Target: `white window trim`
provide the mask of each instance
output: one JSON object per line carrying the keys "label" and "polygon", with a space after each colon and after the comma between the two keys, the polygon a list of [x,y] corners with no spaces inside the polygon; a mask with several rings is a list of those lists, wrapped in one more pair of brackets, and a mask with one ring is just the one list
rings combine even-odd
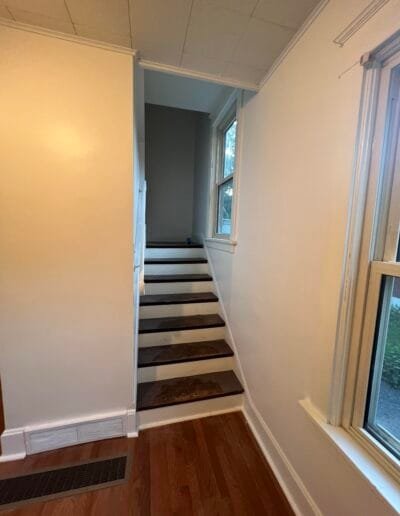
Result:
{"label": "white window trim", "polygon": [[[216,116],[212,124],[212,146],[211,167],[209,216],[207,238],[206,236],[205,241],[208,246],[222,251],[233,252],[237,243],[238,196],[240,183],[241,155],[243,136],[243,118],[242,101],[243,95],[242,90],[235,90],[228,98]],[[217,215],[217,202],[218,190],[217,183],[219,159],[218,152],[218,132],[221,124],[232,110],[236,110],[237,128],[236,159],[235,172],[233,175],[233,188],[232,211],[231,234],[225,237],[216,233]]]}
{"label": "white window trim", "polygon": [[370,368],[360,366],[360,360],[369,361],[368,353],[361,354],[361,340],[363,332],[370,333],[374,320],[368,325],[364,325],[365,304],[370,268],[370,262],[374,261],[378,247],[384,245],[375,239],[378,214],[375,210],[376,202],[382,191],[381,175],[382,159],[388,158],[383,149],[385,138],[388,93],[392,69],[400,64],[400,31],[374,51],[364,55],[361,60],[364,70],[364,74],[350,209],[347,231],[345,255],[335,349],[328,418],[328,424],[341,427],[372,456],[379,466],[399,482],[400,478],[399,461],[368,433],[362,429],[362,420],[364,413],[365,386],[367,382],[365,371]]}

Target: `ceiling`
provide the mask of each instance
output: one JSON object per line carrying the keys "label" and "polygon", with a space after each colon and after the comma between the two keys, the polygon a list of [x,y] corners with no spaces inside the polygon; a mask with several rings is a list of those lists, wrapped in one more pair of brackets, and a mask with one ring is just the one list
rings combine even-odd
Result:
{"label": "ceiling", "polygon": [[234,91],[233,88],[214,83],[152,71],[145,70],[145,102],[147,103],[208,113],[214,113],[223,102]]}
{"label": "ceiling", "polygon": [[139,50],[142,59],[207,74],[227,81],[231,80],[257,84],[265,74],[315,6],[319,0],[0,0],[0,17],[53,30]]}

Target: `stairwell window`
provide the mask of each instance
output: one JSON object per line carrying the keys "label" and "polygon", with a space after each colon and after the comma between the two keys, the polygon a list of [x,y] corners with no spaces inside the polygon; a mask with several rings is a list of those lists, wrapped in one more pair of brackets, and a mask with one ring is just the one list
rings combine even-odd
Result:
{"label": "stairwell window", "polygon": [[222,109],[213,124],[213,176],[211,196],[213,201],[211,229],[209,235],[215,239],[223,239],[230,242],[234,241],[235,225],[235,213],[237,182],[239,138],[239,112],[241,95],[235,92]]}
{"label": "stairwell window", "polygon": [[[358,440],[385,469],[400,480],[400,245],[399,241],[400,223],[400,32],[397,47],[392,39],[386,48],[383,44],[376,52],[365,56],[365,68],[359,139],[352,212],[349,228],[350,239],[348,244],[347,275],[345,279],[337,344],[335,368],[338,376],[333,378],[333,385],[343,385],[342,398],[338,389],[332,391],[330,422],[344,427]],[[349,359],[346,365],[346,382],[340,382],[340,370],[337,366],[347,354]],[[349,347],[345,349],[346,330],[349,335]],[[340,334],[340,327],[347,328]]]}
{"label": "stairwell window", "polygon": [[221,166],[219,172],[219,177],[217,180],[218,196],[217,219],[217,234],[227,236],[231,235],[232,222],[233,184],[233,177],[235,173],[236,165],[236,145],[237,127],[236,112],[233,118],[229,120],[228,125],[221,130]]}

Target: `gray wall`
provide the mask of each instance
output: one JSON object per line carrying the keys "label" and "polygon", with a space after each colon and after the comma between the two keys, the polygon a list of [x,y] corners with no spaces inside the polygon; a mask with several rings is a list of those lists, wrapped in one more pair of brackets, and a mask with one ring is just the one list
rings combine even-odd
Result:
{"label": "gray wall", "polygon": [[207,114],[203,113],[198,116],[196,127],[195,165],[194,170],[194,184],[193,207],[193,238],[201,242],[207,233],[209,209],[209,191],[210,171],[211,149],[211,122]]}
{"label": "gray wall", "polygon": [[209,201],[204,197],[208,194],[208,173],[207,164],[209,147],[207,141],[207,127],[209,123],[207,114],[150,104],[146,104],[146,150],[147,209],[146,217],[148,241],[183,241],[189,237],[193,237],[193,229],[197,233],[202,230]]}

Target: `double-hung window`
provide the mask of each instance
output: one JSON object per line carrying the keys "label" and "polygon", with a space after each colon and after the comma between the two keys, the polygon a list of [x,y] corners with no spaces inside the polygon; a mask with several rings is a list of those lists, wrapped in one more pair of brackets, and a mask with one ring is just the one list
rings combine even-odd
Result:
{"label": "double-hung window", "polygon": [[234,176],[236,168],[236,153],[237,131],[236,111],[233,116],[228,121],[220,131],[219,139],[220,151],[220,161],[218,169],[217,186],[217,213],[216,234],[230,237],[232,228],[232,213],[234,182]]}
{"label": "double-hung window", "polygon": [[213,132],[214,148],[213,167],[213,186],[211,194],[213,199],[212,224],[211,237],[216,238],[231,240],[234,232],[235,216],[235,200],[237,179],[238,159],[238,118],[237,114],[238,100],[238,96],[236,93],[224,108],[214,123]]}
{"label": "double-hung window", "polygon": [[[367,448],[376,459],[400,480],[400,246],[399,242],[400,214],[400,39],[399,35],[399,52],[393,53],[393,40],[387,53],[384,48],[378,52],[378,58],[372,55],[366,65],[360,128],[361,136],[358,159],[360,174],[358,190],[354,198],[358,205],[353,208],[353,242],[350,247],[358,240],[357,273],[354,291],[351,325],[346,382],[341,410],[342,425]],[[356,260],[356,252],[349,252],[349,260]],[[357,225],[360,218],[363,222],[357,235]],[[336,359],[342,361],[342,349]],[[349,274],[348,282],[353,281]]]}

